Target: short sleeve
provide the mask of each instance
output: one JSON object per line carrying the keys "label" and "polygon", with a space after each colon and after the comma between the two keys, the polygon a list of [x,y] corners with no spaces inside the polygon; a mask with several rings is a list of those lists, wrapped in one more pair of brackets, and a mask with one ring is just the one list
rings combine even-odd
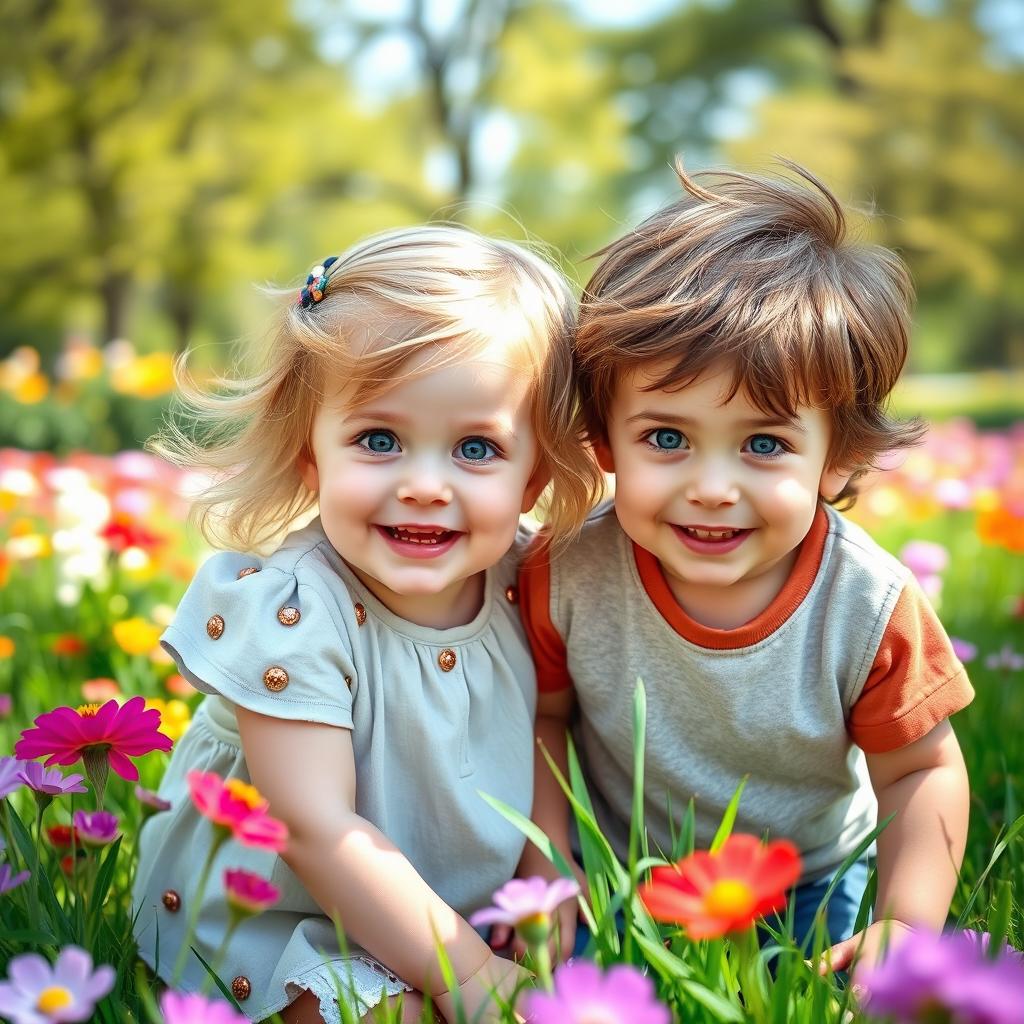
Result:
{"label": "short sleeve", "polygon": [[550,564],[544,534],[537,534],[521,569],[519,580],[520,607],[522,619],[535,664],[539,692],[554,692],[566,689],[572,684],[568,670],[565,643],[552,622],[550,611]]}
{"label": "short sleeve", "polygon": [[868,753],[881,753],[898,749],[923,737],[940,722],[969,704],[974,694],[965,670],[953,651],[952,645],[930,602],[914,581],[910,579],[904,587],[891,615],[861,694],[851,710],[848,729],[855,743]]}
{"label": "short sleeve", "polygon": [[161,637],[161,645],[173,658],[182,674],[201,692],[220,695],[235,704],[271,717],[322,723],[352,729],[350,682],[354,675],[348,635],[338,604],[322,592],[324,586],[317,576],[304,583],[291,571],[259,563],[259,558],[223,552],[204,562],[178,607],[175,619]]}

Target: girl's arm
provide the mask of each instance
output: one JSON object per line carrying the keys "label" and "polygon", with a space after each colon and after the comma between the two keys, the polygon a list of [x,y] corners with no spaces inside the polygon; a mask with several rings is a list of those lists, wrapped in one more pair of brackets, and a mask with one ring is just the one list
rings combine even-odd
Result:
{"label": "girl's arm", "polygon": [[273,718],[236,706],[239,731],[252,782],[269,801],[271,812],[286,823],[290,832],[288,847],[282,856],[327,915],[338,915],[346,935],[420,991],[440,993],[447,989],[438,967],[437,944],[443,943],[457,979],[492,984],[517,969],[508,961],[499,961],[472,927],[431,890],[401,851],[370,823],[355,813],[356,778],[350,731],[333,726]]}

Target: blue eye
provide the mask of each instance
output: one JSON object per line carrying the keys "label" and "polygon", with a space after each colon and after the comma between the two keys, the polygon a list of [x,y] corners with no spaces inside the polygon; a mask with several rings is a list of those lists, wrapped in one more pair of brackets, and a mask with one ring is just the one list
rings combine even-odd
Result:
{"label": "blue eye", "polygon": [[459,457],[468,461],[483,461],[499,454],[496,448],[489,442],[483,438],[473,437],[460,442],[457,449]]}
{"label": "blue eye", "polygon": [[389,454],[400,449],[394,435],[388,431],[374,430],[365,433],[358,438],[358,443],[365,448],[377,454]]}
{"label": "blue eye", "polygon": [[777,438],[771,435],[758,434],[749,439],[749,448],[752,454],[763,456],[773,456],[780,455],[786,450],[781,441]]}
{"label": "blue eye", "polygon": [[658,449],[665,450],[676,450],[688,447],[685,436],[678,430],[670,428],[659,428],[648,435],[648,442]]}

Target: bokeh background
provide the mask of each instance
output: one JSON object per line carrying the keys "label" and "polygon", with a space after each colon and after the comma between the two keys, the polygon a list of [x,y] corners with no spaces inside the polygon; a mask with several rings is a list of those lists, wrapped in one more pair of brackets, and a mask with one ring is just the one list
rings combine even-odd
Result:
{"label": "bokeh background", "polygon": [[680,153],[691,170],[726,164],[765,169],[777,154],[802,162],[827,180],[843,200],[879,213],[862,231],[899,250],[912,267],[920,293],[911,374],[898,401],[939,419],[961,411],[988,425],[1007,425],[1024,411],[1024,189],[1020,185],[1024,139],[1024,6],[1015,0],[248,0],[247,4],[183,0],[4,0],[0,19],[0,445],[65,452],[81,447],[106,452],[137,446],[153,431],[168,397],[172,354],[192,345],[200,366],[223,366],[233,340],[261,330],[270,305],[259,284],[293,284],[315,263],[372,230],[439,217],[546,244],[578,284],[590,271],[589,254],[677,192],[670,161]]}

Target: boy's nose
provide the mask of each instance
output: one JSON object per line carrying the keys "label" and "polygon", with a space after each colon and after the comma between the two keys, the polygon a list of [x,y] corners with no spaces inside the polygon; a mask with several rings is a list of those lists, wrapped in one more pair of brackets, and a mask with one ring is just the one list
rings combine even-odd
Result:
{"label": "boy's nose", "polygon": [[717,507],[735,505],[739,499],[739,489],[732,474],[728,473],[725,467],[705,461],[700,465],[691,466],[693,471],[685,488],[685,496],[691,503],[707,507]]}

